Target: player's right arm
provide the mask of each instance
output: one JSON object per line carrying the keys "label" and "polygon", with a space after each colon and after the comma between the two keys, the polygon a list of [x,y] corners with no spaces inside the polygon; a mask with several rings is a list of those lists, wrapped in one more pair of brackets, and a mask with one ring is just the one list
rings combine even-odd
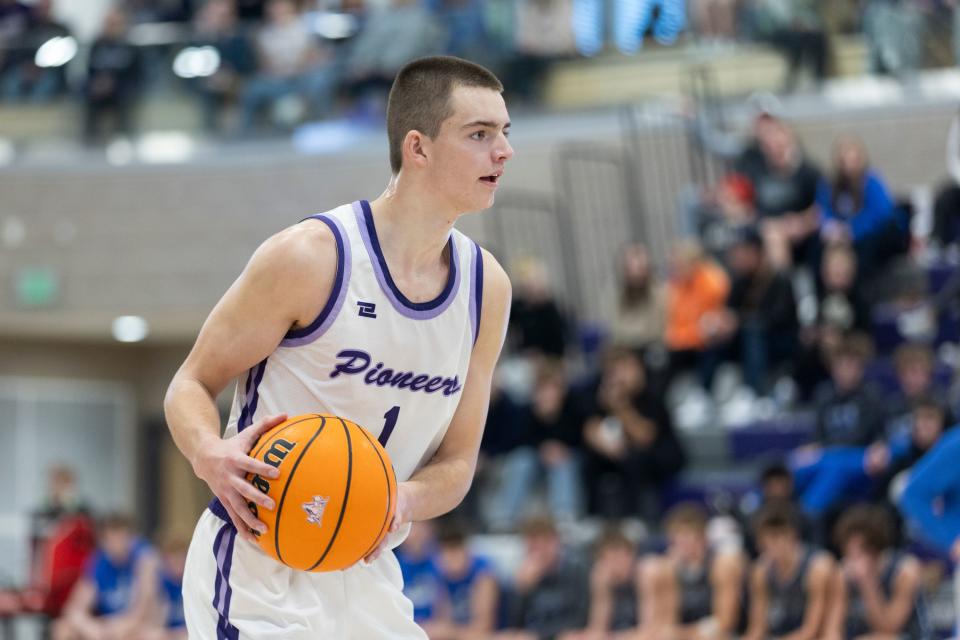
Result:
{"label": "player's right arm", "polygon": [[324,223],[309,221],[288,229],[270,238],[256,251],[243,272],[217,304],[205,322],[193,348],[171,382],[164,403],[166,419],[175,443],[191,464],[196,475],[206,482],[222,503],[241,536],[253,540],[250,530],[264,531],[265,527],[246,507],[248,500],[272,509],[272,501],[243,478],[247,472],[275,478],[275,469],[248,456],[249,451],[262,433],[284,420],[285,416],[267,416],[232,438],[222,439],[216,398],[230,382],[271,354],[291,328],[308,325],[316,318],[331,293],[336,272],[337,254],[333,235]]}

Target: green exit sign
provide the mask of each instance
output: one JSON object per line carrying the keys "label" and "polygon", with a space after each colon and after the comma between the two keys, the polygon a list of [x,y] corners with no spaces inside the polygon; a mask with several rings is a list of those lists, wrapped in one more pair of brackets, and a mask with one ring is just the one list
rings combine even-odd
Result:
{"label": "green exit sign", "polygon": [[40,308],[52,306],[57,301],[59,294],[59,282],[55,270],[48,267],[27,267],[19,270],[16,275],[15,286],[17,305],[22,308]]}

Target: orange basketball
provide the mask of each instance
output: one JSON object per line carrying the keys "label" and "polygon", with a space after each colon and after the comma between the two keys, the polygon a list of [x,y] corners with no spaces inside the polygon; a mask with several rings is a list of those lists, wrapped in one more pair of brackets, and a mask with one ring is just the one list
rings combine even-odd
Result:
{"label": "orange basketball", "polygon": [[259,544],[266,553],[286,565],[301,570],[318,572],[340,570],[351,566],[373,551],[386,534],[396,506],[396,478],[389,456],[373,436],[351,421],[332,415],[310,414],[291,418],[263,435],[251,452],[251,456],[277,468],[281,475],[275,480],[247,474],[248,480],[275,501],[275,511],[250,503],[250,508],[267,526],[267,531],[258,537]]}

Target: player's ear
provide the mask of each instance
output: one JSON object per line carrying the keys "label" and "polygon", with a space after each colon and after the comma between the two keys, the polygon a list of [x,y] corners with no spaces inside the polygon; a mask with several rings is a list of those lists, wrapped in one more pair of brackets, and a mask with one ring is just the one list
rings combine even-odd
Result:
{"label": "player's ear", "polygon": [[420,166],[424,166],[427,161],[430,141],[428,137],[416,130],[409,130],[406,135],[402,146],[404,158],[404,166],[410,166],[415,165]]}

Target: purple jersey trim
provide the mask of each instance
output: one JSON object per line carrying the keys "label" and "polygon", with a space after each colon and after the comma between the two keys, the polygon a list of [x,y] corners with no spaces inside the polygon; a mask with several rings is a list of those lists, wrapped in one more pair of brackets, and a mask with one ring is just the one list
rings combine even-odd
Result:
{"label": "purple jersey trim", "polygon": [[380,246],[371,210],[368,202],[363,200],[352,203],[362,239],[367,250],[377,279],[383,291],[393,306],[401,315],[413,319],[431,319],[437,317],[450,306],[459,287],[461,273],[458,254],[452,235],[448,241],[450,255],[450,272],[444,289],[436,299],[421,303],[415,303],[406,298],[396,285],[391,276]]}
{"label": "purple jersey trim", "polygon": [[259,387],[263,378],[268,359],[265,359],[257,365],[249,370],[246,385],[246,399],[239,418],[237,427],[238,433],[242,431],[251,424],[258,405],[259,397]]}
{"label": "purple jersey trim", "polygon": [[239,630],[229,623],[229,613],[232,596],[232,588],[229,583],[229,579],[232,566],[234,546],[237,532],[235,528],[227,523],[220,528],[214,542],[213,551],[217,565],[213,605],[218,614],[217,633],[217,640],[239,640]]}
{"label": "purple jersey trim", "polygon": [[289,331],[280,343],[280,347],[294,347],[306,345],[321,337],[330,327],[338,315],[344,303],[351,273],[351,255],[349,242],[344,241],[346,236],[339,222],[335,219],[322,214],[318,214],[307,218],[323,221],[329,227],[335,238],[337,246],[337,270],[333,288],[325,305],[318,316],[309,326]]}
{"label": "purple jersey trim", "polygon": [[474,243],[475,250],[474,263],[474,276],[472,280],[472,287],[470,299],[470,315],[473,334],[473,343],[475,344],[478,338],[482,308],[483,284],[483,259],[482,252],[479,245]]}

